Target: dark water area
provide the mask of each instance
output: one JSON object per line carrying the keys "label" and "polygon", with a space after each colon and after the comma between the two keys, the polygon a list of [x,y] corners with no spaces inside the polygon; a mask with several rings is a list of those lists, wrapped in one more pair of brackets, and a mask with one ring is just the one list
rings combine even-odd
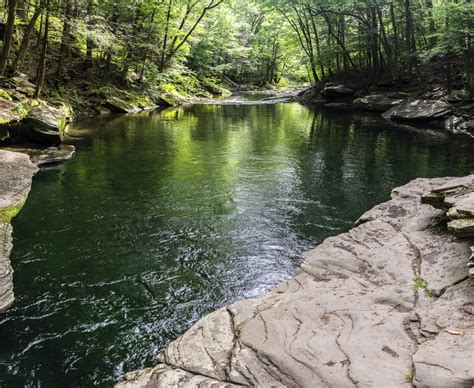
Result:
{"label": "dark water area", "polygon": [[33,189],[25,207],[14,221],[14,249],[11,257],[14,271],[16,302],[6,314],[0,315],[0,387],[36,386],[49,387],[110,386],[125,372],[153,364],[158,352],[205,314],[239,299],[256,297],[294,274],[302,260],[302,254],[328,237],[348,230],[364,211],[388,199],[391,189],[415,178],[465,174],[474,170],[474,155],[472,144],[414,132],[396,131],[385,122],[374,117],[318,112],[297,104],[271,105],[203,105],[135,115],[97,118],[82,122],[76,131],[84,138],[73,141],[77,148],[76,157],[65,164],[41,170],[34,179]]}

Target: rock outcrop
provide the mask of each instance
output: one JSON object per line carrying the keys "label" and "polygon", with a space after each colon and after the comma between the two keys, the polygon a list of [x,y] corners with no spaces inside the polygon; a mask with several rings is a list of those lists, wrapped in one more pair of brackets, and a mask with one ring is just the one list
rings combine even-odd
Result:
{"label": "rock outcrop", "polygon": [[56,145],[61,143],[62,136],[66,127],[72,120],[72,109],[66,104],[62,104],[58,106],[54,106],[44,101],[36,100],[31,100],[11,101],[0,97],[0,124],[5,133],[1,141],[12,143],[16,143],[33,142],[38,144],[51,145]]}
{"label": "rock outcrop", "polygon": [[111,97],[106,100],[105,105],[111,112],[116,113],[132,113],[140,111],[141,109],[128,102],[125,101],[117,97]]}
{"label": "rock outcrop", "polygon": [[474,347],[474,285],[465,272],[471,253],[469,240],[459,239],[446,231],[446,211],[421,202],[422,195],[437,189],[462,185],[474,179],[472,175],[463,179],[419,179],[393,191],[391,200],[365,213],[350,232],[329,239],[307,254],[300,270],[292,279],[280,285],[259,299],[241,301],[221,309],[203,318],[159,355],[160,366],[128,374],[118,387],[208,387],[257,386],[261,387],[378,386],[471,386],[474,382],[474,365],[472,354]]}
{"label": "rock outcrop", "polygon": [[65,144],[54,147],[41,148],[35,147],[23,147],[25,146],[7,148],[5,149],[9,151],[23,153],[29,156],[32,163],[33,163],[37,166],[41,166],[61,163],[66,161],[70,159],[74,156],[76,150],[73,145],[63,145]]}
{"label": "rock outcrop", "polygon": [[436,100],[416,100],[401,104],[396,106],[384,113],[383,116],[386,119],[421,122],[427,122],[444,118],[450,115],[453,111],[452,106],[442,101]]}
{"label": "rock outcrop", "polygon": [[9,258],[12,246],[12,228],[10,224],[11,219],[16,216],[25,202],[31,187],[32,178],[38,169],[30,160],[28,156],[24,154],[5,151],[0,151],[0,312],[5,311],[14,301],[12,276],[13,272]]}
{"label": "rock outcrop", "polygon": [[29,111],[27,115],[19,124],[12,127],[10,131],[13,138],[18,138],[20,142],[25,140],[40,144],[51,145],[56,145],[60,144],[66,127],[72,120],[72,109],[65,104],[57,107],[42,101]]}
{"label": "rock outcrop", "polygon": [[371,95],[367,95],[367,96],[355,99],[353,102],[356,107],[360,109],[377,112],[384,112],[394,107],[404,103],[403,99],[396,98],[392,98],[386,95],[380,94],[375,94]]}
{"label": "rock outcrop", "polygon": [[[468,238],[474,240],[474,176],[452,181],[448,184],[437,188],[423,195],[422,201],[445,211],[449,220],[447,226],[449,232],[460,238]],[[474,246],[471,246],[471,256],[468,264],[469,276],[474,277]]]}
{"label": "rock outcrop", "polygon": [[350,97],[354,94],[354,90],[343,85],[328,85],[322,90],[321,94],[325,97],[329,99],[338,99]]}

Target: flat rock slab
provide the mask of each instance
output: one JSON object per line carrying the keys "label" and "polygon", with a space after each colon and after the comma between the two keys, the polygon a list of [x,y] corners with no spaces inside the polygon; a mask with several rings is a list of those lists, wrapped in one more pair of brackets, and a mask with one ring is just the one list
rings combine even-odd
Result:
{"label": "flat rock slab", "polygon": [[392,200],[376,207],[360,218],[356,227],[347,233],[329,239],[306,255],[300,271],[290,280],[280,285],[259,299],[240,301],[204,317],[160,354],[158,367],[127,374],[118,387],[152,387],[231,386],[285,387],[356,386],[379,387],[441,386],[471,386],[474,381],[473,339],[474,335],[474,286],[464,271],[471,255],[468,242],[456,239],[446,231],[443,211],[421,203],[421,195],[443,185],[454,185],[449,178],[419,179],[392,192]]}
{"label": "flat rock slab", "polygon": [[0,313],[7,308],[13,303],[13,285],[12,281],[13,271],[11,267],[9,257],[12,246],[12,229],[10,223],[11,219],[19,212],[25,201],[30,190],[33,176],[36,172],[37,168],[30,160],[28,156],[24,154],[5,151],[0,151]]}
{"label": "flat rock slab", "polygon": [[364,97],[360,98],[354,100],[354,105],[359,108],[371,111],[380,112],[384,112],[392,108],[405,102],[403,99],[391,98],[385,95],[369,95]]}
{"label": "flat rock slab", "polygon": [[56,147],[41,148],[33,147],[12,147],[7,149],[14,152],[24,153],[29,156],[32,163],[38,166],[42,166],[51,164],[55,164],[64,162],[70,159],[74,156],[75,152],[75,147],[72,145],[60,145]]}
{"label": "flat rock slab", "polygon": [[448,116],[452,113],[453,109],[450,105],[442,101],[436,100],[417,100],[398,105],[392,108],[382,115],[386,119],[413,121],[424,122],[443,118]]}

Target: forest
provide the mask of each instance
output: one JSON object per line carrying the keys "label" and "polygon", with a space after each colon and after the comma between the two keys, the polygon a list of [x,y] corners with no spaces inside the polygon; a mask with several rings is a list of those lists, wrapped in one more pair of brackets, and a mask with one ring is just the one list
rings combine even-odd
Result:
{"label": "forest", "polygon": [[285,87],[341,77],[363,80],[368,83],[376,79],[418,79],[425,73],[421,66],[432,64],[428,72],[440,73],[448,84],[465,84],[474,90],[474,3],[468,0],[133,0],[5,0],[3,6],[3,46],[0,59],[0,75],[26,73],[36,86],[36,98],[46,86],[46,93],[67,97],[69,88],[75,89],[110,84],[125,88],[176,90],[186,94],[194,94],[203,89],[216,94],[223,88],[234,89],[240,87]]}

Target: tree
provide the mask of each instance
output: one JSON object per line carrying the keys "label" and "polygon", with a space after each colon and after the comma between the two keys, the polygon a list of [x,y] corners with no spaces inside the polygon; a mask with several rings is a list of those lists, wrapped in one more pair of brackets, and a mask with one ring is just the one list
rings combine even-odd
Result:
{"label": "tree", "polygon": [[10,54],[12,43],[15,21],[16,14],[17,0],[8,0],[8,14],[3,41],[3,47],[2,52],[0,56],[0,75],[4,74],[6,69]]}

